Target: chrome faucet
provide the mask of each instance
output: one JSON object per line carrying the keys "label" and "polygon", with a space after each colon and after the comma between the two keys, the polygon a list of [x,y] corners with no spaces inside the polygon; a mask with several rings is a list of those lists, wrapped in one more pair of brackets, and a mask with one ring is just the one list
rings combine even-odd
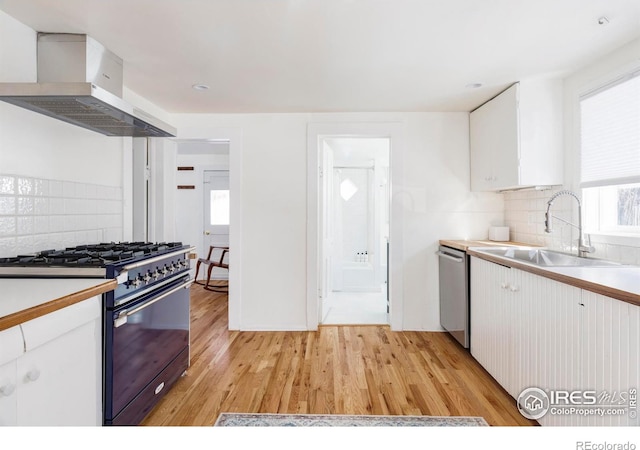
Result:
{"label": "chrome faucet", "polygon": [[[578,257],[586,257],[588,253],[592,253],[595,252],[595,248],[591,246],[590,237],[587,235],[585,240],[585,234],[583,233],[582,222],[581,203],[579,198],[574,192],[567,190],[563,190],[556,193],[549,199],[546,213],[545,214],[545,232],[550,233],[552,232],[551,219],[554,218],[578,229],[579,234],[578,251]],[[568,221],[554,215],[550,214],[550,209],[555,199],[562,195],[570,195],[578,202],[578,226]]]}

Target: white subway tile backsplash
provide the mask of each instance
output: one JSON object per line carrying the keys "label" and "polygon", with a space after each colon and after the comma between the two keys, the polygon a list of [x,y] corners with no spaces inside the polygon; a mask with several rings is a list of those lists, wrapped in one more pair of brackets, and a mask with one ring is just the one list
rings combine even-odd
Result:
{"label": "white subway tile backsplash", "polygon": [[65,217],[62,215],[58,215],[54,216],[51,216],[49,222],[49,227],[48,231],[51,233],[55,233],[60,232],[64,230],[64,225]]}
{"label": "white subway tile backsplash", "polygon": [[9,216],[0,217],[0,236],[6,236],[15,235],[16,231],[16,217]]}
{"label": "white subway tile backsplash", "polygon": [[50,217],[45,215],[41,216],[35,216],[33,217],[34,227],[34,233],[45,233],[45,234],[49,232],[49,225]]}
{"label": "white subway tile backsplash", "polygon": [[49,180],[41,179],[34,179],[33,187],[34,191],[33,190],[33,195],[40,196],[48,196],[49,194]]}
{"label": "white subway tile backsplash", "polygon": [[34,220],[33,216],[17,216],[17,222],[16,235],[30,235],[34,233]]}
{"label": "white subway tile backsplash", "polygon": [[97,198],[97,186],[95,185],[87,185],[85,189],[86,198],[89,199],[93,199]]}
{"label": "white subway tile backsplash", "polygon": [[64,208],[65,203],[63,198],[53,198],[53,197],[49,199],[50,215],[63,215],[65,212],[65,206]]}
{"label": "white subway tile backsplash", "polygon": [[34,201],[33,197],[18,197],[17,214],[20,215],[30,215],[34,214]]}
{"label": "white subway tile backsplash", "polygon": [[18,187],[18,194],[23,195],[33,195],[34,191],[34,180],[30,178],[21,178],[21,177],[17,179]]}
{"label": "white subway tile backsplash", "polygon": [[0,193],[5,194],[14,194],[15,192],[15,177],[11,176],[4,176],[0,175]]}
{"label": "white subway tile backsplash", "polygon": [[61,180],[52,180],[29,177],[12,174],[0,174],[0,257],[34,252],[45,249],[108,241],[121,241],[123,234],[123,207],[122,188]]}
{"label": "white subway tile backsplash", "polygon": [[65,198],[72,198],[76,197],[76,182],[64,181],[62,183],[62,196]]}
{"label": "white subway tile backsplash", "polygon": [[5,256],[14,256],[18,254],[14,251],[16,246],[16,237],[0,237],[0,257]]}
{"label": "white subway tile backsplash", "polygon": [[0,196],[0,215],[15,215],[16,209],[16,201],[15,197],[11,196]]}
{"label": "white subway tile backsplash", "polygon": [[49,198],[39,197],[35,197],[33,200],[33,211],[35,215],[45,215],[49,214]]}
{"label": "white subway tile backsplash", "polygon": [[49,180],[49,195],[54,198],[57,197],[59,198],[63,196],[63,183],[62,181],[54,180]]}

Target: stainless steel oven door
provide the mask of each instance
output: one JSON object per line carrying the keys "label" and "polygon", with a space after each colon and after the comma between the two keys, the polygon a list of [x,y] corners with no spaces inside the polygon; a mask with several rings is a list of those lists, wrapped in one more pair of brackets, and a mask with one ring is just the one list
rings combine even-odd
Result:
{"label": "stainless steel oven door", "polygon": [[[150,293],[107,314],[105,348],[105,424],[133,424],[143,419],[157,401],[186,368],[184,363],[188,364],[189,332],[189,289],[191,282],[188,275],[181,278],[157,291]],[[176,359],[180,359],[180,364],[175,363]]]}

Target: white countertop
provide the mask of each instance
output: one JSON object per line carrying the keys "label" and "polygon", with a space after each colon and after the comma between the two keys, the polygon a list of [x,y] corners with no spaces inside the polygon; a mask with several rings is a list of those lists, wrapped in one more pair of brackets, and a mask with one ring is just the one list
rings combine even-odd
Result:
{"label": "white countertop", "polygon": [[640,266],[616,266],[614,267],[559,267],[547,268],[546,270],[575,278],[592,283],[613,288],[640,296]]}
{"label": "white countertop", "polygon": [[0,278],[0,318],[55,300],[70,296],[91,288],[99,286],[112,280],[98,279],[8,279]]}

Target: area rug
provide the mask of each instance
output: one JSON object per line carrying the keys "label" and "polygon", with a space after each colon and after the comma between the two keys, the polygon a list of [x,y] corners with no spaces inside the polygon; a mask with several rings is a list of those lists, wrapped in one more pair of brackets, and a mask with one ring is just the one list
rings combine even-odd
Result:
{"label": "area rug", "polygon": [[346,427],[423,427],[429,426],[446,427],[475,426],[488,426],[487,422],[481,417],[447,416],[407,416],[373,415],[322,415],[300,414],[238,413],[221,413],[213,426],[224,426],[267,427],[271,426],[280,427],[315,427],[319,426]]}

